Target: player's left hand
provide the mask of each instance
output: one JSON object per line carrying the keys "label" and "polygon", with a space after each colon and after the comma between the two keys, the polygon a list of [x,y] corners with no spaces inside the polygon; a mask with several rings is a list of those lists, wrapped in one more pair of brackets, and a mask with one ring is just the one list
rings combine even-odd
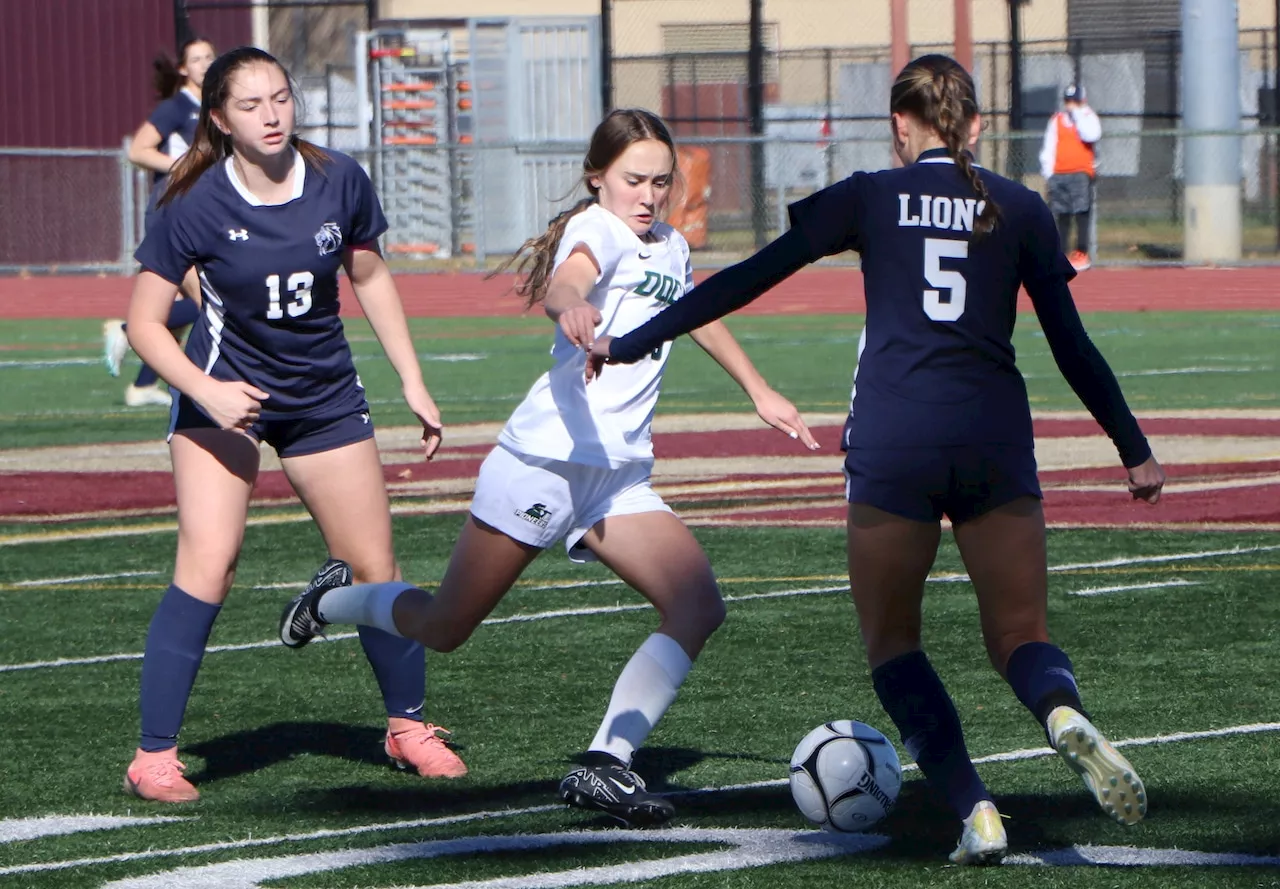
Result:
{"label": "player's left hand", "polygon": [[1166,478],[1166,473],[1157,461],[1153,454],[1146,461],[1139,465],[1128,469],[1128,487],[1134,500],[1141,499],[1154,506],[1159,501]]}
{"label": "player's left hand", "polygon": [[772,389],[767,389],[753,401],[758,414],[764,422],[800,441],[810,450],[818,450],[820,446],[805,423],[798,410],[790,401]]}
{"label": "player's left hand", "polygon": [[422,443],[425,459],[430,462],[442,443],[443,431],[439,410],[425,387],[416,387],[412,389],[406,389],[404,395],[405,401],[421,423],[423,427]]}
{"label": "player's left hand", "polygon": [[585,370],[585,378],[588,383],[593,379],[601,374],[605,364],[615,363],[610,354],[610,345],[613,339],[612,335],[603,335],[595,340],[590,349]]}

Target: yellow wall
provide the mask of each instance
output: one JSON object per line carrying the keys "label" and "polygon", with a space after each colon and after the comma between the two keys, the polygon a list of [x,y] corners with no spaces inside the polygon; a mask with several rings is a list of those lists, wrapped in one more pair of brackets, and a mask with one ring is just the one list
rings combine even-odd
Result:
{"label": "yellow wall", "polygon": [[[876,46],[889,44],[889,0],[764,0],[764,20],[777,26],[782,48]],[[748,0],[614,0],[615,54],[620,55],[650,55],[662,52],[662,23],[746,22]],[[599,15],[601,0],[381,0],[380,13],[384,18],[460,18],[486,16]],[[908,0],[908,31],[911,44],[947,44],[954,36],[954,0]],[[1021,15],[1024,40],[1048,40],[1065,38],[1067,0],[1032,0],[1023,7]],[[971,0],[974,41],[1006,41],[1008,34],[1008,0]],[[1274,26],[1274,0],[1238,0],[1240,28],[1269,28]]]}

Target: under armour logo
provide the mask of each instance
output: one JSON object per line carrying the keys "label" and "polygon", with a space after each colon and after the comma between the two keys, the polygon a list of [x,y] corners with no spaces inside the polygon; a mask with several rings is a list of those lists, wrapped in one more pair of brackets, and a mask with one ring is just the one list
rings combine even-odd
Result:
{"label": "under armour logo", "polygon": [[247,241],[249,236],[247,229],[233,229],[228,232],[230,241]]}
{"label": "under armour logo", "polygon": [[[370,422],[370,418],[368,413],[361,413],[360,415],[362,420],[364,424],[368,424]],[[414,711],[409,711],[412,712]]]}

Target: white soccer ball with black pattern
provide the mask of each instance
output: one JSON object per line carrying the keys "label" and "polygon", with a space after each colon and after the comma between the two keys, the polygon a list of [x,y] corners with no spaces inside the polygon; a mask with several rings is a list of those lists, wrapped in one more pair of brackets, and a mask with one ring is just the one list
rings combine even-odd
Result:
{"label": "white soccer ball with black pattern", "polygon": [[790,787],[797,806],[807,820],[827,830],[839,832],[860,832],[875,824],[892,809],[901,787],[901,768],[895,749],[889,740],[875,728],[853,720],[838,720],[823,724],[806,735],[794,750],[790,765]]}

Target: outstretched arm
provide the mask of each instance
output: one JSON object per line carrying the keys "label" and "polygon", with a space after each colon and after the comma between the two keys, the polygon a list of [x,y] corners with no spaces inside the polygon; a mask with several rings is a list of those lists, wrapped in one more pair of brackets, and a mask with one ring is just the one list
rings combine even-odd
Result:
{"label": "outstretched arm", "polygon": [[710,323],[746,305],[815,259],[801,232],[793,228],[748,259],[714,274],[645,324],[625,335],[601,344],[609,350],[602,358],[632,364],[648,355],[663,343]]}
{"label": "outstretched arm", "polygon": [[769,387],[723,322],[715,321],[690,332],[694,341],[734,379],[751,399],[758,414],[766,423],[800,441],[811,450],[819,449],[818,444],[798,411],[790,401]]}
{"label": "outstretched arm", "polygon": [[1135,498],[1154,503],[1158,500],[1165,477],[1136,419],[1129,408],[1113,372],[1084,329],[1064,277],[1054,276],[1025,282],[1056,363],[1070,386],[1116,446],[1122,462],[1129,472],[1129,488]]}

